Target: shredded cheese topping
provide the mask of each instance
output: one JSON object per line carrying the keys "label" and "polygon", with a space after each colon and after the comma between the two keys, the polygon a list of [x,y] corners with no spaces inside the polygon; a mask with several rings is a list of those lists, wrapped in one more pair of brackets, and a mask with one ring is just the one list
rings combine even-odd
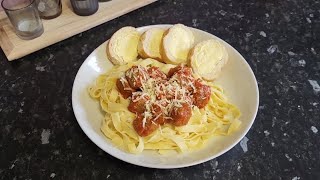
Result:
{"label": "shredded cheese topping", "polygon": [[[241,124],[239,120],[240,112],[238,108],[230,103],[226,97],[222,88],[212,83],[207,83],[211,89],[211,96],[208,104],[205,108],[201,109],[195,106],[192,107],[192,116],[187,125],[179,127],[175,127],[170,124],[160,125],[158,129],[148,136],[144,137],[140,137],[135,131],[132,124],[137,115],[128,111],[128,106],[131,100],[138,101],[134,98],[143,98],[151,102],[156,102],[159,107],[164,108],[163,113],[168,113],[168,108],[181,106],[182,100],[188,101],[188,88],[193,86],[178,87],[179,78],[171,80],[174,81],[170,84],[155,83],[156,80],[146,79],[147,82],[142,84],[143,91],[132,93],[132,98],[124,99],[118,91],[116,85],[116,81],[119,77],[123,85],[127,83],[120,78],[128,69],[135,65],[145,67],[150,65],[159,67],[164,73],[173,66],[160,63],[157,60],[145,59],[119,66],[115,66],[105,74],[100,75],[93,86],[89,88],[89,92],[90,96],[100,101],[100,106],[105,113],[101,126],[101,130],[105,136],[111,140],[117,147],[131,153],[140,153],[144,150],[155,150],[162,154],[170,150],[174,150],[182,153],[202,148],[211,137],[219,135],[226,136],[238,129]],[[147,122],[147,119],[154,110],[151,103],[147,107],[147,111],[143,116],[145,126]],[[170,92],[171,99],[163,98],[157,99],[157,94],[164,91]],[[158,115],[153,119],[157,120],[161,115]],[[164,119],[173,119],[165,115]]]}
{"label": "shredded cheese topping", "polygon": [[[148,97],[146,104],[146,109],[143,114],[143,128],[145,128],[145,125],[148,119],[151,119],[153,124],[161,115],[170,116],[171,108],[178,107],[182,107],[182,103],[187,103],[192,107],[192,92],[197,91],[193,83],[194,78],[190,75],[188,76],[184,74],[174,74],[169,80],[165,80],[163,76],[157,71],[151,68],[147,69],[153,71],[149,72],[143,67],[140,65],[136,68],[132,68],[127,71],[126,76],[130,77],[135,78],[135,80],[141,81],[142,87],[140,88],[142,92],[133,92],[132,97],[132,102],[137,102],[143,98]],[[158,115],[153,120],[152,118],[152,114],[155,113],[151,111],[153,103],[161,108],[162,113]],[[187,90],[187,87],[191,87],[191,90]],[[141,76],[143,78],[136,79]]]}

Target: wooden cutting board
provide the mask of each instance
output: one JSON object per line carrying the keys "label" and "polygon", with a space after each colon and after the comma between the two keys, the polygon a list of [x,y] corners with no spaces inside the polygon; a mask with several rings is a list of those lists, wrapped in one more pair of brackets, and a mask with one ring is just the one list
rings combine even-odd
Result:
{"label": "wooden cutting board", "polygon": [[22,57],[36,51],[65,39],[82,32],[127,13],[156,1],[157,0],[114,0],[107,2],[103,2],[99,3],[99,10],[94,14],[90,16],[80,16],[76,15],[73,11],[69,0],[62,0],[62,4],[63,8],[62,13],[59,17],[49,20],[43,20],[44,32],[41,36],[35,39],[31,40],[22,40],[15,34],[12,26],[4,11],[0,9],[0,44],[8,60],[11,61]]}

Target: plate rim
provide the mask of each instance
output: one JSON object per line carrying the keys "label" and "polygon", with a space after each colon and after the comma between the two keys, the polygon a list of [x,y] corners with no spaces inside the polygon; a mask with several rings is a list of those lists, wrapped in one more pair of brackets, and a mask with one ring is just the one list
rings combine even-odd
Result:
{"label": "plate rim", "polygon": [[[165,169],[181,168],[188,167],[200,164],[209,161],[218,157],[224,154],[237,145],[245,136],[251,128],[256,118],[258,112],[259,102],[260,96],[258,83],[254,73],[247,61],[236,49],[227,42],[216,36],[210,33],[203,30],[187,26],[190,28],[210,36],[212,36],[225,43],[234,50],[237,55],[242,58],[246,67],[253,78],[254,82],[254,90],[256,91],[257,97],[255,101],[256,105],[255,110],[253,114],[252,119],[248,126],[235,141],[226,148],[220,152],[212,156],[198,160],[192,162],[179,165],[158,165],[146,163],[139,163],[134,161],[130,161],[120,156],[118,156],[110,150],[103,147],[101,144],[94,140],[98,136],[92,128],[86,128],[84,122],[80,121],[78,115],[75,110],[74,103],[75,105],[75,83],[79,78],[79,74],[81,70],[93,55],[99,47],[105,43],[108,39],[95,48],[86,59],[82,63],[75,76],[72,88],[72,104],[73,112],[79,125],[88,138],[97,146],[105,152],[114,157],[120,160],[131,164],[148,168]],[[157,24],[153,25],[148,25],[135,28],[139,31],[152,28],[157,27],[167,28],[173,26],[173,24]],[[126,153],[128,152],[123,152]]]}

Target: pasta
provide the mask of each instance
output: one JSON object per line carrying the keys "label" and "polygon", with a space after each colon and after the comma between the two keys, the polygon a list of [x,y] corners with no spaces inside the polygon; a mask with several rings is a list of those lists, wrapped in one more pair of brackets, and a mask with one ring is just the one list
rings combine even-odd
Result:
{"label": "pasta", "polygon": [[241,113],[237,107],[229,103],[222,88],[210,82],[205,83],[211,87],[211,96],[209,102],[206,107],[200,109],[194,105],[192,112],[192,116],[186,126],[174,126],[170,124],[163,125],[149,136],[141,137],[135,132],[132,123],[136,115],[128,110],[129,100],[123,98],[117,89],[116,84],[117,79],[122,76],[126,70],[135,65],[140,65],[144,67],[150,65],[158,67],[166,73],[175,65],[164,64],[152,59],[141,60],[129,63],[125,65],[115,66],[106,73],[98,77],[92,87],[89,87],[89,93],[91,97],[99,100],[101,108],[105,113],[101,126],[101,130],[105,136],[111,140],[117,147],[126,151],[136,154],[140,153],[144,150],[155,150],[162,154],[169,150],[175,150],[182,153],[199,149],[204,146],[211,137],[220,135],[225,136],[230,134],[239,128],[241,122],[239,119]]}

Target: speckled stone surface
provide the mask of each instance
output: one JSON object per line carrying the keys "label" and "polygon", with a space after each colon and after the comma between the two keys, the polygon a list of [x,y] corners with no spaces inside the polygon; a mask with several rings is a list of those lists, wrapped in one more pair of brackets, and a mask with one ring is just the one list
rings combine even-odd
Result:
{"label": "speckled stone surface", "polygon": [[[0,179],[159,179],[286,179],[291,180],[320,179],[320,118],[320,0],[285,0],[281,1],[267,0],[263,1],[249,0],[245,1],[227,0],[204,1],[196,0],[161,0],[155,3],[39,51],[13,62],[8,62],[1,50],[0,55]],[[252,68],[258,81],[260,92],[260,105],[256,121],[244,140],[222,156],[200,165],[181,169],[161,170],[138,167],[121,161],[105,153],[90,141],[82,131],[77,123],[72,110],[71,99],[72,84],[78,69],[89,53],[106,40],[119,28],[129,25],[137,27],[152,24],[169,24],[178,22],[204,30],[216,35],[234,46],[246,59]]]}

